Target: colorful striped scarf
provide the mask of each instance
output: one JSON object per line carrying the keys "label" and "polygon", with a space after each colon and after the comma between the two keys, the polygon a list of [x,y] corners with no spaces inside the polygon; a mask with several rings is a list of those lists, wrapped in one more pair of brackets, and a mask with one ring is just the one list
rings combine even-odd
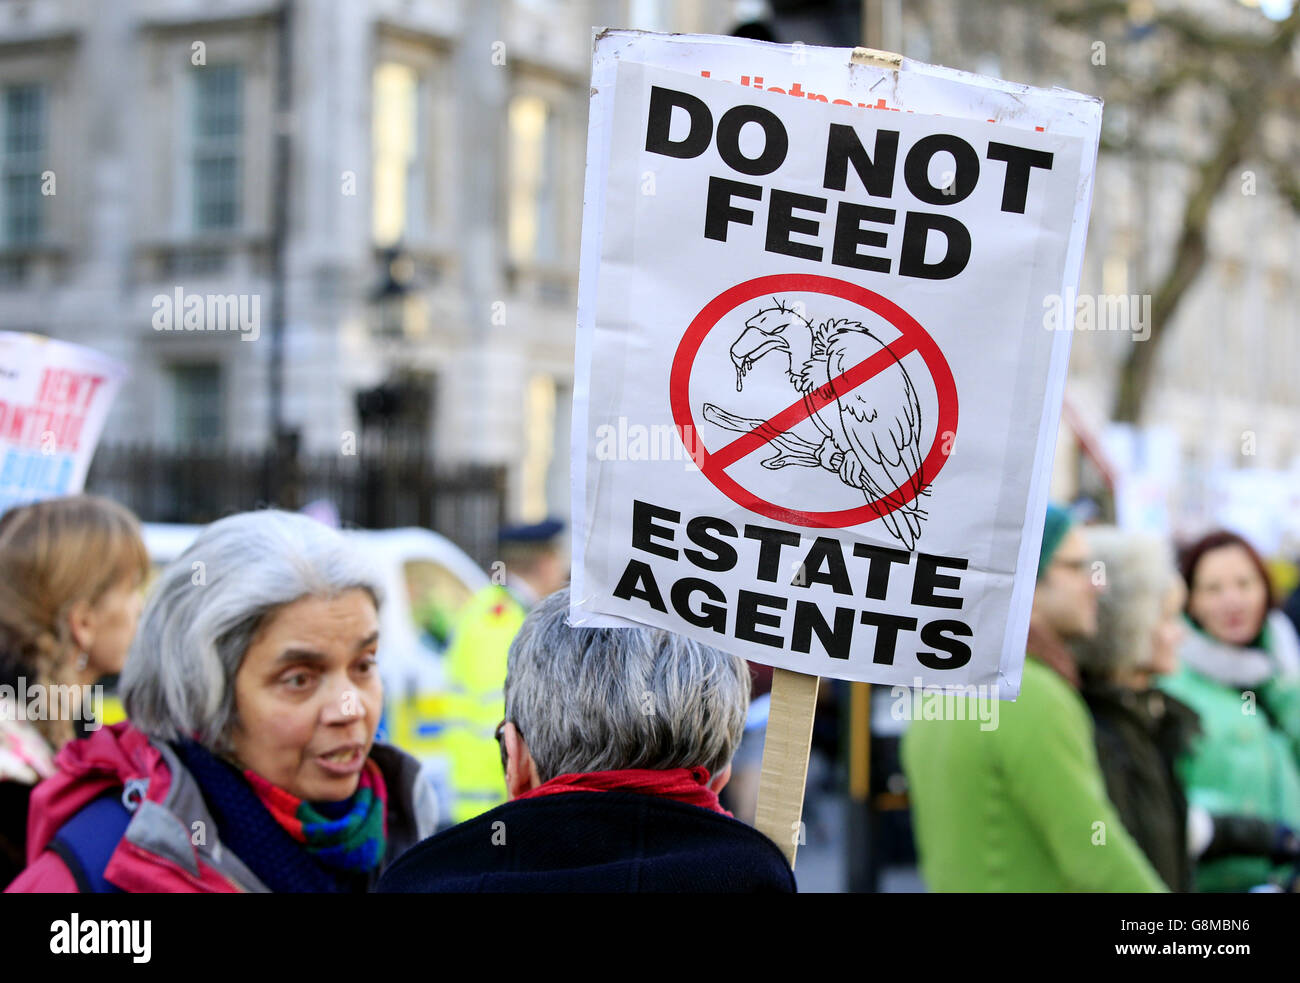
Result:
{"label": "colorful striped scarf", "polygon": [[378,867],[385,854],[387,835],[387,789],[378,765],[371,759],[366,759],[356,793],[348,799],[337,803],[312,803],[306,802],[251,771],[244,771],[244,775],[257,797],[285,831],[319,862],[332,868],[347,871],[371,871]]}

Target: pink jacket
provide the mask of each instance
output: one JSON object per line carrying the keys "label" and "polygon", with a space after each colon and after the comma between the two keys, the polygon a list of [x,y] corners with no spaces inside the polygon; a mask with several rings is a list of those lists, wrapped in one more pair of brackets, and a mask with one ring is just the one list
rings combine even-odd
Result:
{"label": "pink jacket", "polygon": [[55,835],[78,811],[104,793],[125,787],[142,790],[128,827],[104,871],[105,879],[127,892],[166,893],[266,891],[266,887],[211,835],[204,846],[191,843],[190,820],[206,821],[206,829],[216,830],[198,785],[165,744],[153,742],[125,721],[99,730],[84,739],[68,743],[56,756],[57,773],[37,786],[32,793],[29,813],[27,869],[7,888],[6,893],[75,893],[79,889],[66,863],[47,847]]}

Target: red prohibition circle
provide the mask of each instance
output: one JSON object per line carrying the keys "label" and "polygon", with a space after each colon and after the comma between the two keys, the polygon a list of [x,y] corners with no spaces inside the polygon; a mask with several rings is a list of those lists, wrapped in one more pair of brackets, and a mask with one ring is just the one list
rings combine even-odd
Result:
{"label": "red prohibition circle", "polygon": [[[877,313],[901,332],[902,339],[922,357],[933,378],[938,399],[938,417],[934,441],[917,474],[920,487],[926,487],[936,477],[948,459],[941,446],[944,433],[955,436],[958,417],[957,391],[951,369],[936,342],[912,316],[890,300],[870,290],[837,278],[808,274],[780,274],[755,278],[730,287],[708,303],[690,323],[674,356],[670,377],[670,405],[679,435],[686,447],[695,447],[700,470],[723,494],[744,508],[774,520],[807,527],[838,528],[867,523],[890,513],[915,497],[910,480],[902,490],[900,501],[888,502],[884,499],[847,509],[819,512],[793,510],[767,501],[750,492],[724,472],[731,462],[720,464],[701,443],[689,401],[690,373],[702,343],[719,321],[738,306],[756,298],[786,291],[825,294],[846,300]],[[694,445],[687,435],[694,435]]]}

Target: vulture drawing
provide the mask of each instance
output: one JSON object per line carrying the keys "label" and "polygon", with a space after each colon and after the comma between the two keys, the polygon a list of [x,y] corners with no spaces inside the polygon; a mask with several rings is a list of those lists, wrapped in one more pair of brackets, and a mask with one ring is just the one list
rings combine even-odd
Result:
{"label": "vulture drawing", "polygon": [[[805,398],[811,420],[823,437],[819,446],[787,433],[772,442],[787,452],[763,462],[768,469],[793,465],[821,467],[836,473],[844,483],[863,492],[867,502],[883,501],[897,507],[888,511],[877,505],[875,509],[886,529],[910,551],[916,545],[926,513],[920,506],[920,497],[929,493],[919,477],[923,458],[920,405],[914,384],[898,358],[861,384],[841,394],[834,391],[831,380],[886,348],[885,343],[858,321],[831,318],[817,325],[777,300],[775,306],[761,309],[745,322],[745,329],[730,347],[738,391],[742,391],[746,375],[758,360],[770,356],[787,359],[786,374],[793,388]],[[752,430],[763,421],[744,420],[710,405],[705,407],[705,418],[734,430]],[[815,411],[811,395],[820,388],[834,394],[834,399]],[[905,502],[903,490],[912,493]]]}

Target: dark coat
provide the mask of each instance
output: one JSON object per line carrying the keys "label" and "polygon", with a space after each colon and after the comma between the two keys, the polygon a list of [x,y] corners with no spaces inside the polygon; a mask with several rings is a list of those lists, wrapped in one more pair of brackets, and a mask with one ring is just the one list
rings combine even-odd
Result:
{"label": "dark coat", "polygon": [[[0,765],[0,890],[4,889],[26,867],[26,833],[31,793],[39,775],[35,772],[21,775]],[[0,652],[0,686],[10,687],[16,692],[20,687],[20,677],[27,673],[19,660],[5,652]],[[19,737],[12,729],[21,727],[30,736],[26,739],[40,742],[42,752],[53,754],[41,736],[33,734],[31,723],[21,724],[11,719],[7,720],[0,716],[0,749],[5,749],[10,741],[17,741]],[[26,765],[20,765],[20,771],[27,772]],[[14,705],[9,703],[8,710],[13,711]]]}
{"label": "dark coat", "polygon": [[792,870],[777,846],[763,834],[737,820],[703,808],[652,795],[622,791],[584,792],[578,791],[510,802],[425,840],[398,859],[379,880],[379,892],[447,893],[452,892],[639,892],[794,893],[796,887]]}
{"label": "dark coat", "polygon": [[0,781],[0,891],[20,874],[26,865],[26,823],[32,786],[13,781]]}
{"label": "dark coat", "polygon": [[1187,802],[1174,770],[1174,762],[1197,729],[1196,713],[1179,701],[1156,690],[1136,691],[1085,678],[1082,691],[1093,717],[1098,757],[1108,793],[1127,829],[1171,891],[1191,891],[1193,868],[1187,845]]}

